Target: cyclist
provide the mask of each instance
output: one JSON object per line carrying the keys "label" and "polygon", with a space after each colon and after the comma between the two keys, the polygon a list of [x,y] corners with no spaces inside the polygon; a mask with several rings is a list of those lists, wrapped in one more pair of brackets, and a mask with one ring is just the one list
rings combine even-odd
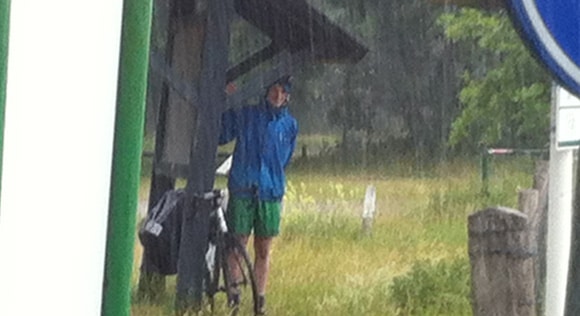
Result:
{"label": "cyclist", "polygon": [[[222,114],[222,128],[220,138],[220,145],[236,140],[231,168],[228,179],[228,188],[230,192],[227,215],[228,227],[239,239],[245,247],[253,230],[255,255],[254,266],[258,290],[258,314],[265,314],[265,297],[270,261],[270,251],[273,238],[279,234],[280,224],[281,203],[285,190],[285,168],[289,163],[295,147],[298,130],[297,122],[287,109],[292,85],[290,76],[283,76],[268,87],[265,96],[257,105],[227,110]],[[239,302],[239,296],[235,296],[231,304],[236,306]],[[240,271],[231,271],[235,278]]]}

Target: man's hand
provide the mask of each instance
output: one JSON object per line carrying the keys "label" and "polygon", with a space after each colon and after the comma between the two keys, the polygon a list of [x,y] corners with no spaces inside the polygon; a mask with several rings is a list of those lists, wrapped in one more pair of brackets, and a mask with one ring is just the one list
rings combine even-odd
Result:
{"label": "man's hand", "polygon": [[237,86],[232,82],[231,82],[226,85],[225,91],[228,96],[234,94],[237,90]]}

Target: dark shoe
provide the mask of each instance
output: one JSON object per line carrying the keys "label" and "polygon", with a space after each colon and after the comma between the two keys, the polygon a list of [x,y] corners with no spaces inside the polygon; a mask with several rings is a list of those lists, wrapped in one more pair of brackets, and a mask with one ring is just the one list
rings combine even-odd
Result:
{"label": "dark shoe", "polygon": [[265,296],[263,295],[258,295],[257,300],[257,306],[256,315],[264,315],[266,314],[265,305]]}
{"label": "dark shoe", "polygon": [[236,308],[239,306],[240,302],[240,293],[232,293],[229,299],[228,304],[230,308]]}

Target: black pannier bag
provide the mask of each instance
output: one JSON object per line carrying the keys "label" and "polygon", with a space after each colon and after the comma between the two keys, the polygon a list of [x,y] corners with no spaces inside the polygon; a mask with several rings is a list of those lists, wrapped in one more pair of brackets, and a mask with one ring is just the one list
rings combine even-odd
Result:
{"label": "black pannier bag", "polygon": [[140,241],[144,248],[143,260],[144,264],[144,269],[149,272],[154,272],[163,275],[171,275],[177,273],[177,267],[181,230],[183,206],[185,198],[185,192],[183,189],[167,191],[150,211],[140,227],[138,233]]}

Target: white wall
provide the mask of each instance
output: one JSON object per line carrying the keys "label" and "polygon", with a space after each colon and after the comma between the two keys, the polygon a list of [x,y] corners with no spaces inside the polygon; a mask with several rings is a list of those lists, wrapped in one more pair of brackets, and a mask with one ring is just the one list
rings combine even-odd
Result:
{"label": "white wall", "polygon": [[19,0],[11,2],[11,7],[2,189],[0,201],[0,315],[100,315],[111,161],[122,9],[123,1],[115,0]]}

